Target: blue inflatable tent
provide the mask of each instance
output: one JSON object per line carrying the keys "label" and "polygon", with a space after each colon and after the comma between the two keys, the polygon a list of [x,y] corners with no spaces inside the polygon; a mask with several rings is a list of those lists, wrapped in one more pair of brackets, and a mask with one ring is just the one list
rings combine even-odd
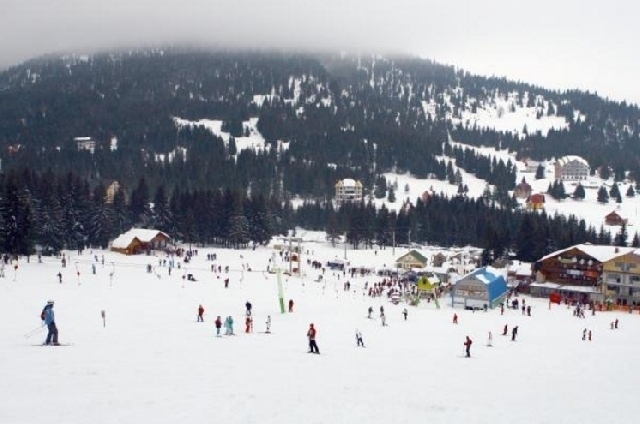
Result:
{"label": "blue inflatable tent", "polygon": [[458,280],[454,285],[451,292],[452,306],[457,307],[480,309],[487,308],[492,308],[503,302],[506,296],[508,289],[505,278],[497,269],[489,266],[477,269]]}

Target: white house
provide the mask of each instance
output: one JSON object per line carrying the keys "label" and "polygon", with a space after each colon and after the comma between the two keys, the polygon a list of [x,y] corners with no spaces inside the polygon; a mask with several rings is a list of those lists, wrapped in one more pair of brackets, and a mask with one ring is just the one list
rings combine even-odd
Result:
{"label": "white house", "polygon": [[589,177],[590,171],[590,167],[586,160],[581,157],[574,155],[568,155],[557,160],[555,164],[555,178],[562,180],[585,180]]}
{"label": "white house", "polygon": [[363,195],[363,187],[360,181],[352,179],[344,179],[338,181],[335,185],[335,192],[336,190],[335,198],[336,202],[340,203],[357,202],[362,201]]}

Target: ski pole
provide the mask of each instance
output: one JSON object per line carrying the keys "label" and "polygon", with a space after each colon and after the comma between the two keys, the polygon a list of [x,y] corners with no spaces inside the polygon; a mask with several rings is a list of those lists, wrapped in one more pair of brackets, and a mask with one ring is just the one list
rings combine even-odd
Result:
{"label": "ski pole", "polygon": [[24,335],[25,338],[29,338],[44,329],[44,326],[42,325],[32,330],[25,334]]}

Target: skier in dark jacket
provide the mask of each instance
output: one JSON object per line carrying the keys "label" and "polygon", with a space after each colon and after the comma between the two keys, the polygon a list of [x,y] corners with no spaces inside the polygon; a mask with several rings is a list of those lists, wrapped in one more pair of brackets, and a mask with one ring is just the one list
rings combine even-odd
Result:
{"label": "skier in dark jacket", "polygon": [[215,321],[216,332],[216,336],[220,337],[220,332],[222,325],[221,317],[219,316],[218,315]]}
{"label": "skier in dark jacket", "polygon": [[315,340],[316,336],[316,330],[313,323],[309,325],[309,328],[307,334],[308,339],[309,343],[309,353],[313,353],[320,354],[317,344]]}
{"label": "skier in dark jacket", "polygon": [[465,347],[465,357],[469,358],[470,356],[470,348],[472,344],[472,341],[469,336],[466,336],[466,339],[464,343],[463,343]]}
{"label": "skier in dark jacket", "polygon": [[48,332],[46,340],[44,344],[47,345],[52,345],[59,346],[58,337],[58,330],[55,323],[55,315],[53,309],[54,301],[50,300],[44,308],[42,312],[42,318],[44,322],[48,329]]}

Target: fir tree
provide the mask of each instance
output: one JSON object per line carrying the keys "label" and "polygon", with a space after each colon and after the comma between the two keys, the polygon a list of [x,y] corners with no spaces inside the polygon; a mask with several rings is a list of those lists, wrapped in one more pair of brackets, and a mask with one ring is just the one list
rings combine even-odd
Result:
{"label": "fir tree", "polygon": [[601,186],[597,194],[597,199],[598,203],[600,203],[605,204],[609,202],[609,195],[605,187]]}
{"label": "fir tree", "polygon": [[584,200],[586,195],[584,187],[580,184],[582,183],[578,183],[573,193],[573,198],[577,200]]}
{"label": "fir tree", "polygon": [[544,179],[545,175],[544,168],[540,163],[536,169],[535,178],[537,180]]}
{"label": "fir tree", "polygon": [[635,191],[632,185],[630,183],[629,185],[626,192],[626,196],[631,198],[635,196]]}
{"label": "fir tree", "polygon": [[614,243],[617,246],[626,247],[627,245],[627,240],[628,234],[627,230],[626,223],[623,223],[618,233],[615,238]]}
{"label": "fir tree", "polygon": [[388,194],[387,201],[392,204],[396,202],[395,190],[394,189],[392,185],[388,190]]}

